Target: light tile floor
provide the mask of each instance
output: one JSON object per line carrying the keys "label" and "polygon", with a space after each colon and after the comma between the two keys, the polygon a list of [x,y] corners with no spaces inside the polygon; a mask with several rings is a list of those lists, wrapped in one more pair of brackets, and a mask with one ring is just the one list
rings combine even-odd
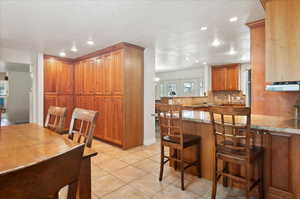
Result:
{"label": "light tile floor", "polygon": [[[95,199],[149,199],[147,198],[156,199],[209,199],[211,195],[211,182],[207,180],[195,177],[187,174],[186,177],[186,190],[181,192],[180,185],[180,176],[178,172],[166,165],[165,168],[163,181],[159,182],[158,178],[159,172],[160,150],[160,146],[158,142],[152,145],[138,147],[125,151],[117,147],[116,147],[94,139],[93,147],[98,153],[97,157],[92,158],[92,198]],[[220,185],[218,189],[217,199],[240,199],[244,198],[244,193],[236,189],[229,188],[225,188]]]}

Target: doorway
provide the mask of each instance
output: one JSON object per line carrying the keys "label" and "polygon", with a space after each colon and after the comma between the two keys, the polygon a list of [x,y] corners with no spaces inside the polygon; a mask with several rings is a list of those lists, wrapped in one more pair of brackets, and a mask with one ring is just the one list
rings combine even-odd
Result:
{"label": "doorway", "polygon": [[0,99],[1,121],[1,126],[5,126],[25,123],[29,123],[30,113],[30,93],[32,85],[32,81],[30,73],[30,64],[24,64],[5,62],[3,66],[0,67]]}

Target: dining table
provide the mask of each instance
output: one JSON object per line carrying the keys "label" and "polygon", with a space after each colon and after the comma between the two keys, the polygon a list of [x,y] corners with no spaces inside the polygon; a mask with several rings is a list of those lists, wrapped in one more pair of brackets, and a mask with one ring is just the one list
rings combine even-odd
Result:
{"label": "dining table", "polygon": [[[26,124],[13,125],[0,128],[0,177],[1,173],[12,172],[43,160],[48,159],[69,150],[73,147],[79,144],[55,132],[37,124],[31,123]],[[97,152],[91,148],[85,147],[81,163],[79,182],[77,192],[77,199],[91,199],[91,157],[96,156]]]}

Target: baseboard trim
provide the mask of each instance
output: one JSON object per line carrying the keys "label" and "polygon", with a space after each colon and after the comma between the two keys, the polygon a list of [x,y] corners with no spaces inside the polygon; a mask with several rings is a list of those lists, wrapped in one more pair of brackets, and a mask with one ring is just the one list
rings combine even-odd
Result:
{"label": "baseboard trim", "polygon": [[150,145],[155,143],[156,141],[156,139],[155,138],[151,138],[151,139],[144,140],[144,145]]}

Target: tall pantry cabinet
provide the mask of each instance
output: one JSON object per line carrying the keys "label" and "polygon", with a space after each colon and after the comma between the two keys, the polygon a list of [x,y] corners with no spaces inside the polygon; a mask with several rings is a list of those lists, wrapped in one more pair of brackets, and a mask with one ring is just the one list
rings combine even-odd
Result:
{"label": "tall pantry cabinet", "polygon": [[[106,48],[85,56],[73,60],[72,68],[74,85],[73,96],[74,107],[78,107],[88,109],[95,110],[100,113],[98,118],[94,135],[97,138],[120,146],[125,149],[143,144],[143,80],[144,48],[126,43],[120,43],[110,47]],[[45,64],[45,83],[48,82],[50,88],[57,81],[52,68]],[[55,100],[45,93],[45,110],[47,99],[51,104]]]}

